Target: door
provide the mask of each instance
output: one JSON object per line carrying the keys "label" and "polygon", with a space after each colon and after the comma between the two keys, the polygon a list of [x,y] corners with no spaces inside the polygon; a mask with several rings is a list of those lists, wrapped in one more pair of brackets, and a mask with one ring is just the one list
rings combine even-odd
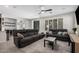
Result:
{"label": "door", "polygon": [[45,20],[45,30],[49,29],[47,28],[48,24],[48,20]]}
{"label": "door", "polygon": [[2,27],[1,26],[1,17],[0,20],[0,32]]}
{"label": "door", "polygon": [[34,29],[40,30],[39,29],[39,21],[34,21]]}

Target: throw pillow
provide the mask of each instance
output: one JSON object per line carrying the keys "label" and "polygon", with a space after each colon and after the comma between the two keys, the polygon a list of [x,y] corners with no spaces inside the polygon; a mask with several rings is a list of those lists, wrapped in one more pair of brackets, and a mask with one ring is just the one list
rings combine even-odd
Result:
{"label": "throw pillow", "polygon": [[23,38],[25,37],[20,33],[17,33],[17,36]]}
{"label": "throw pillow", "polygon": [[61,33],[59,30],[58,35],[62,35],[62,31]]}
{"label": "throw pillow", "polygon": [[67,35],[68,33],[67,32],[63,32],[63,35]]}

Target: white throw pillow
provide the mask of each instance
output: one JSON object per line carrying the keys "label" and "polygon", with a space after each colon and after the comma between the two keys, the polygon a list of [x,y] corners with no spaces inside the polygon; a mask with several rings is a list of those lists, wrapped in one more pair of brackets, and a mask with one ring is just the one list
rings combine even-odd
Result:
{"label": "white throw pillow", "polygon": [[63,33],[59,31],[58,34],[61,35]]}
{"label": "white throw pillow", "polygon": [[17,36],[20,37],[24,38],[24,37],[21,33],[17,33]]}

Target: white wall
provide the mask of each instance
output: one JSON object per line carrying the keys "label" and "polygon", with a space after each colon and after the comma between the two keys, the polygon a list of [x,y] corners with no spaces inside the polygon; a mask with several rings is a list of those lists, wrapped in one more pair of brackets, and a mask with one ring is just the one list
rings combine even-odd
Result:
{"label": "white wall", "polygon": [[[27,29],[32,29],[32,20],[20,18],[17,18],[17,29],[24,29],[22,28]],[[22,22],[21,23],[21,21],[22,21]]]}
{"label": "white wall", "polygon": [[72,32],[72,28],[75,27],[76,27],[76,20],[75,13],[73,12],[69,13],[56,16],[48,17],[39,19],[40,21],[40,32],[45,32],[45,20],[49,20],[52,19],[53,20],[54,19],[63,18],[63,27],[64,29],[68,29],[69,32]]}
{"label": "white wall", "polygon": [[6,42],[6,32],[4,31],[0,31],[0,42]]}
{"label": "white wall", "polygon": [[25,28],[26,29],[32,29],[32,20],[24,20]]}

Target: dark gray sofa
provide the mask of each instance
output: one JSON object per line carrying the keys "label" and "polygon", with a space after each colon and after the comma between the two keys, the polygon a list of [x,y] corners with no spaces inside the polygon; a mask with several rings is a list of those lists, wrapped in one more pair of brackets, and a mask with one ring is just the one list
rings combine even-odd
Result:
{"label": "dark gray sofa", "polygon": [[53,34],[47,33],[49,32],[46,33],[47,37],[56,37],[57,40],[66,41],[66,42],[70,42],[70,38],[68,34],[64,35],[60,35],[58,34],[59,30],[61,32],[68,32],[67,29],[50,29],[49,31],[53,32],[51,33]]}
{"label": "dark gray sofa", "polygon": [[[29,29],[27,30],[16,30],[12,33],[14,33],[14,45],[15,43],[16,47],[21,48],[26,46],[38,40],[43,38],[45,34],[42,33],[38,34],[38,30]],[[20,33],[24,35],[24,38],[19,37],[15,34]]]}

